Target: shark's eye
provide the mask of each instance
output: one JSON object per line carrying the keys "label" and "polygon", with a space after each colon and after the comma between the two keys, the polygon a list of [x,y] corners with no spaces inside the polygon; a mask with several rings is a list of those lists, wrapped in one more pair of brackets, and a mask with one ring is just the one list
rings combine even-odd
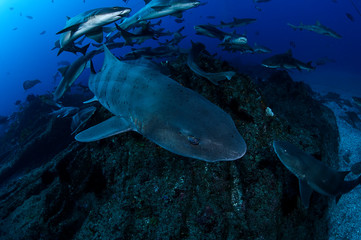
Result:
{"label": "shark's eye", "polygon": [[190,143],[190,144],[195,145],[199,145],[200,139],[193,136],[188,136],[187,138]]}

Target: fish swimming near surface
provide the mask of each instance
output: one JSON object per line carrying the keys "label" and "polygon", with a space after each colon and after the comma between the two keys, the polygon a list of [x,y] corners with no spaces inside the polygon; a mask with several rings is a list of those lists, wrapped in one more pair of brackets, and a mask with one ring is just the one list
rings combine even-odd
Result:
{"label": "fish swimming near surface", "polygon": [[33,80],[26,80],[23,84],[23,89],[26,90],[30,89],[31,88],[40,83],[41,83],[41,81],[37,79]]}
{"label": "fish swimming near surface", "polygon": [[130,8],[118,7],[109,7],[105,8],[101,8],[89,10],[67,20],[65,28],[56,34],[61,34],[60,41],[60,49],[58,55],[63,51],[61,50],[67,50],[67,46],[72,43],[77,39],[85,34],[88,37],[98,42],[102,42],[103,38],[103,26],[111,23],[116,21],[129,14],[131,10]]}
{"label": "fish swimming near surface", "polygon": [[92,73],[89,80],[89,88],[94,94],[96,99],[107,109],[115,115],[109,119],[77,134],[74,138],[81,142],[91,142],[129,131],[135,131],[167,150],[180,155],[210,162],[235,160],[240,158],[246,153],[246,145],[230,116],[221,109],[197,93],[182,86],[157,70],[153,63],[144,59],[133,61],[119,61],[105,46],[105,59],[101,71],[96,73],[91,63]]}
{"label": "fish swimming near surface", "polygon": [[281,68],[289,70],[290,69],[298,69],[299,71],[304,70],[310,71],[315,69],[316,68],[311,65],[311,62],[305,63],[299,60],[295,59],[292,55],[292,51],[288,50],[286,53],[274,55],[264,60],[263,59],[262,66],[269,68]]}
{"label": "fish swimming near surface", "polygon": [[201,43],[194,43],[192,40],[192,47],[190,52],[188,56],[187,63],[188,67],[197,75],[203,77],[207,79],[214,84],[216,85],[220,84],[218,82],[226,79],[230,80],[235,74],[235,72],[233,71],[221,72],[215,73],[211,73],[203,71],[197,64],[196,61],[201,53],[201,52],[205,50],[205,46]]}
{"label": "fish swimming near surface", "polygon": [[81,126],[83,126],[90,118],[94,113],[96,111],[96,107],[92,106],[81,110],[72,117],[71,128],[72,134],[75,134]]}
{"label": "fish swimming near surface", "polygon": [[44,35],[46,33],[45,29],[44,31],[40,32],[40,35]]}
{"label": "fish swimming near surface", "polygon": [[287,23],[292,29],[297,30],[297,29],[302,30],[306,30],[310,31],[323,35],[332,37],[337,39],[341,39],[342,37],[341,35],[337,33],[333,30],[323,25],[318,21],[317,20],[315,25],[305,25],[302,23],[298,26],[293,25],[289,23]]}
{"label": "fish swimming near surface", "polygon": [[348,181],[343,180],[350,171],[339,172],[330,168],[325,164],[308,154],[292,144],[284,141],[274,141],[273,146],[274,150],[278,157],[285,167],[293,173],[299,180],[299,188],[302,202],[305,207],[308,207],[312,192],[315,191],[323,195],[336,197],[336,204],[341,196],[349,192],[361,183],[361,176],[354,180]]}
{"label": "fish swimming near surface", "polygon": [[170,15],[174,16],[178,18],[182,18],[182,13],[187,10],[192,8],[197,7],[202,4],[197,0],[152,0],[132,16],[128,18],[124,19],[124,21],[119,25],[122,29],[127,30],[131,25],[138,23],[136,22],[154,19]]}

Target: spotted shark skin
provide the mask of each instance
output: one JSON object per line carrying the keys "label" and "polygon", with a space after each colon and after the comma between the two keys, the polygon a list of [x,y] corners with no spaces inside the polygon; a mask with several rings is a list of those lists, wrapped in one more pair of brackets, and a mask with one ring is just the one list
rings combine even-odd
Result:
{"label": "spotted shark skin", "polygon": [[135,61],[119,61],[105,46],[105,59],[101,71],[96,74],[92,65],[92,73],[89,80],[89,87],[99,102],[115,116],[76,135],[76,140],[83,142],[91,142],[128,131],[135,131],[162,147],[176,154],[210,162],[235,160],[240,158],[246,153],[246,144],[230,116],[221,109],[197,93],[182,86],[172,79],[160,73],[150,61],[143,59]]}

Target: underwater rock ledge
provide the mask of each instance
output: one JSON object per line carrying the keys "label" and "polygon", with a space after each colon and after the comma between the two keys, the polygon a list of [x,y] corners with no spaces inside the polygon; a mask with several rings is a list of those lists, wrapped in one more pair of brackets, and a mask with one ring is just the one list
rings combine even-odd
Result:
{"label": "underwater rock ledge", "polygon": [[[247,75],[237,74],[229,81],[225,81],[216,86],[197,76],[185,65],[186,55],[181,55],[176,60],[168,62],[170,77],[201,94],[231,115],[239,131],[247,143],[248,151],[243,158],[230,162],[209,163],[172,154],[134,132],[126,133],[92,143],[80,143],[71,141],[42,165],[29,170],[22,176],[2,187],[0,194],[0,239],[198,239],[328,239],[327,216],[328,198],[313,193],[309,209],[304,209],[299,197],[297,180],[278,160],[272,149],[272,140],[277,139],[287,140],[301,147],[329,165],[336,165],[338,142],[338,133],[335,118],[330,110],[312,98],[312,92],[306,84],[293,82],[286,72],[276,72],[266,81],[257,85]],[[210,72],[234,70],[227,63],[203,56],[199,65]],[[109,114],[104,108],[100,108],[89,122],[88,126],[108,118]],[[272,109],[274,116],[266,115],[267,106]],[[64,136],[56,140],[62,141]],[[6,139],[13,137],[9,134]]]}

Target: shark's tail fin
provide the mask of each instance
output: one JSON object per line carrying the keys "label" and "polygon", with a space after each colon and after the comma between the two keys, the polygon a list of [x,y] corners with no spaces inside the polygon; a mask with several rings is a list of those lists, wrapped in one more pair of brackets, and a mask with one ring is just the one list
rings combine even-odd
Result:
{"label": "shark's tail fin", "polygon": [[79,52],[80,52],[84,55],[86,55],[87,50],[90,44],[90,43],[86,45],[85,46],[80,48]]}
{"label": "shark's tail fin", "polygon": [[[359,178],[349,181],[344,181],[342,185],[342,188],[339,195],[336,196],[336,203],[338,202],[342,195],[349,192],[359,185],[361,184],[361,176],[357,177]],[[344,175],[344,177],[351,171],[347,171],[345,172],[340,172],[340,174]]]}
{"label": "shark's tail fin", "polygon": [[132,37],[135,35],[131,33],[126,31],[119,26],[119,25],[115,23],[116,27],[120,32],[126,42],[126,46],[127,45],[133,46],[135,44],[132,41]]}

